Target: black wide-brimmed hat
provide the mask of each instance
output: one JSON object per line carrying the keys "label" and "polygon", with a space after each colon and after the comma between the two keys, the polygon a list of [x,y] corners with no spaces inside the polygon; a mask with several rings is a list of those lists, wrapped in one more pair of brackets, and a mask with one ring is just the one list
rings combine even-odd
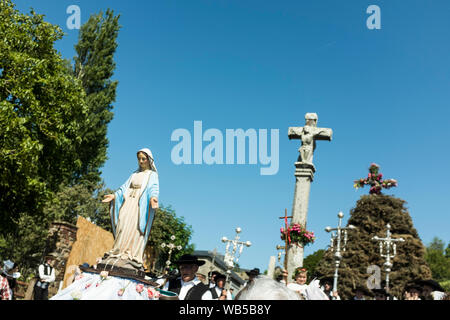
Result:
{"label": "black wide-brimmed hat", "polygon": [[219,273],[215,276],[214,281],[215,279],[215,283],[216,282],[221,279],[227,280],[226,279],[226,275]]}
{"label": "black wide-brimmed hat", "polygon": [[320,285],[324,285],[326,283],[330,283],[328,284],[333,285],[334,279],[334,277],[324,277],[320,278]]}
{"label": "black wide-brimmed hat", "polygon": [[258,276],[260,274],[260,270],[259,268],[255,268],[249,271],[246,271],[246,274],[249,276]]}
{"label": "black wide-brimmed hat", "polygon": [[445,292],[445,291],[439,283],[434,280],[430,279],[428,280],[420,280],[416,283],[419,285],[423,287],[424,286],[430,286],[434,291],[438,291]]}
{"label": "black wide-brimmed hat", "polygon": [[182,258],[178,259],[180,260],[174,261],[174,264],[180,265],[183,264],[194,264],[198,266],[202,266],[206,262],[202,260],[197,260],[199,259],[195,256],[188,254],[186,254],[180,257]]}

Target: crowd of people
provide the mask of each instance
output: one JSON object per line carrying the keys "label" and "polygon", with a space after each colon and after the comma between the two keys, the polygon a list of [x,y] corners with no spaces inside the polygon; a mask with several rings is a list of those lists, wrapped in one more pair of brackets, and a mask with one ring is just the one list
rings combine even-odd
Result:
{"label": "crowd of people", "polygon": [[[283,270],[282,274],[275,280],[260,274],[259,269],[255,268],[246,273],[249,277],[243,288],[235,296],[230,294],[230,290],[225,289],[225,282],[226,276],[216,271],[210,273],[209,282],[205,283],[204,275],[198,273],[198,269],[205,262],[192,255],[184,255],[180,260],[175,262],[179,270],[179,274],[173,274],[169,277],[163,277],[156,280],[161,285],[163,289],[177,294],[179,300],[341,300],[338,291],[333,290],[333,277],[322,277],[318,279],[314,278],[307,285],[308,275],[308,269],[300,267],[296,269],[293,276],[294,282],[287,283],[287,271]],[[450,295],[433,279],[415,281],[406,285],[402,297],[397,297],[390,295],[385,283],[381,281],[381,287],[370,290],[363,286],[357,286],[352,290],[353,294],[352,300],[450,300]]]}
{"label": "crowd of people", "polygon": [[[248,279],[236,295],[233,294],[233,288],[226,288],[226,275],[216,271],[211,272],[207,277],[197,271],[206,262],[193,255],[184,255],[173,264],[178,268],[155,278],[147,277],[160,285],[161,299],[190,300],[342,300],[338,292],[333,289],[333,277],[326,277],[314,278],[308,283],[308,269],[300,267],[296,269],[292,278],[293,282],[287,281],[287,273],[285,269],[275,280],[265,275],[261,275],[258,268],[248,271]],[[439,283],[431,279],[414,281],[406,285],[401,297],[392,296],[383,281],[380,288],[368,289],[364,286],[354,287],[352,300],[450,300],[450,294],[446,293]],[[48,255],[38,269],[38,278],[34,286],[34,300],[48,300],[48,286],[55,281],[55,271],[53,267],[54,256]],[[0,277],[0,300],[14,300],[14,290],[17,285],[17,279],[20,275],[17,264],[7,259],[3,264]]]}

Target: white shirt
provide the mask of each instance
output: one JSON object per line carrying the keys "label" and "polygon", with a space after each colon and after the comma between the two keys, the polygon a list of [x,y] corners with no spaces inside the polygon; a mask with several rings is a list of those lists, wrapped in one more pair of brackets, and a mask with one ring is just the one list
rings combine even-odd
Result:
{"label": "white shirt", "polygon": [[[188,282],[184,282],[180,277],[181,285],[180,291],[178,295],[179,300],[184,300],[185,297],[188,291],[194,286],[200,283],[201,282],[196,276],[194,279]],[[165,285],[163,289],[167,291],[169,287],[169,280]]]}
{"label": "white shirt", "polygon": [[41,264],[39,267],[39,277],[41,282],[46,282],[50,283],[55,281],[55,268],[52,267],[51,274],[49,275],[45,275],[44,272],[45,270],[45,266],[50,266],[46,264]]}
{"label": "white shirt", "polygon": [[[214,299],[213,298],[212,294],[210,290],[207,290],[202,296],[201,300],[219,300],[218,298]],[[214,289],[219,297],[221,296],[222,292],[223,289],[222,289],[217,286],[215,286]],[[229,290],[227,290],[227,295],[226,300],[232,300],[232,298],[231,294]]]}

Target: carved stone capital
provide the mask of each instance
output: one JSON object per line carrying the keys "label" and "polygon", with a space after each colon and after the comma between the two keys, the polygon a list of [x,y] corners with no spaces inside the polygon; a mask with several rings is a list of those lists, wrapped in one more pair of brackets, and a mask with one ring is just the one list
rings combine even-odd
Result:
{"label": "carved stone capital", "polygon": [[306,177],[310,178],[311,181],[313,181],[315,171],[315,167],[313,164],[301,162],[295,162],[295,168],[296,166],[295,172],[295,176],[298,177]]}

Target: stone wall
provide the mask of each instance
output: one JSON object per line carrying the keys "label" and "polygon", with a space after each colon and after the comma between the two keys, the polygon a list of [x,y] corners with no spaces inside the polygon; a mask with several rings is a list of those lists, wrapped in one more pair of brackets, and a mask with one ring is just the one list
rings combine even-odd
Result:
{"label": "stone wall", "polygon": [[113,234],[99,227],[82,217],[78,217],[76,228],[77,226],[76,240],[73,244],[72,249],[68,257],[65,270],[63,288],[67,287],[71,283],[77,266],[87,262],[90,266],[96,264],[96,258],[103,257],[104,253],[112,249],[114,242]]}
{"label": "stone wall", "polygon": [[72,224],[64,222],[53,222],[49,230],[49,236],[50,248],[52,248],[51,253],[55,255],[54,267],[55,269],[55,281],[49,287],[49,297],[53,296],[58,291],[60,283],[63,280],[66,267],[66,264],[77,236],[77,227]]}

